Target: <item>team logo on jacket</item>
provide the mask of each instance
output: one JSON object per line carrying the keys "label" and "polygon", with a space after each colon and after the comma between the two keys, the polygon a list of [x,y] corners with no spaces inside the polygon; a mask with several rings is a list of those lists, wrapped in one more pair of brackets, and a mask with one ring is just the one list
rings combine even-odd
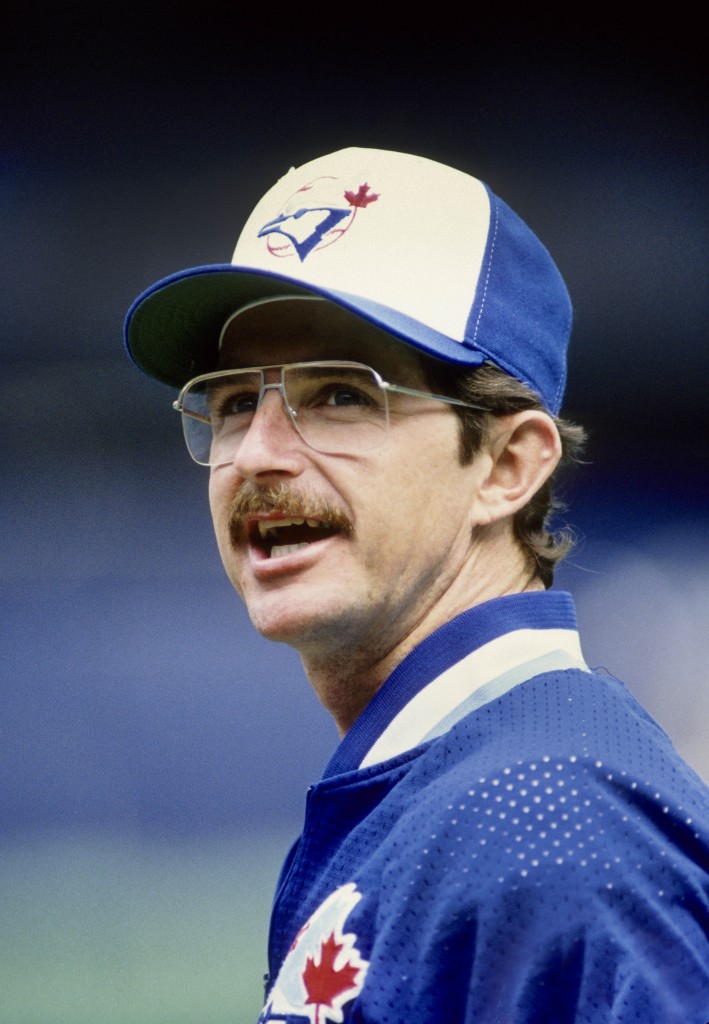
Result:
{"label": "team logo on jacket", "polygon": [[379,198],[366,182],[351,188],[344,188],[339,179],[322,177],[300,188],[285,205],[277,217],[265,224],[258,233],[258,237],[266,237],[269,252],[276,257],[298,256],[302,263],[311,252],[337,242],[353,224],[357,213]]}
{"label": "team logo on jacket", "polygon": [[287,1024],[341,1024],[344,1020],[343,1008],[361,992],[368,966],[357,950],[357,936],[345,931],[345,921],[362,896],[351,882],[339,888],[324,901],[298,933],[285,959],[259,1019],[259,1024],[278,1021]]}

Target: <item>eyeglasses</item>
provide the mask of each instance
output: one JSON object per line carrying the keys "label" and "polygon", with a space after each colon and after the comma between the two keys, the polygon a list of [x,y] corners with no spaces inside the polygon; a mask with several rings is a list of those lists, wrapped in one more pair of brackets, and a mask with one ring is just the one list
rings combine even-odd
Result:
{"label": "eyeglasses", "polygon": [[[460,407],[484,410],[479,405],[386,382],[375,370],[356,361],[303,362],[214,372],[196,377],[184,386],[172,407],[181,414],[185,438],[190,455],[200,465],[215,466],[230,462],[236,454],[268,390],[279,390],[290,422],[306,444],[321,454],[351,455],[369,451],[382,444],[387,436],[390,413],[405,412],[406,397],[428,399]],[[280,380],[266,383],[266,371],[280,371]]]}

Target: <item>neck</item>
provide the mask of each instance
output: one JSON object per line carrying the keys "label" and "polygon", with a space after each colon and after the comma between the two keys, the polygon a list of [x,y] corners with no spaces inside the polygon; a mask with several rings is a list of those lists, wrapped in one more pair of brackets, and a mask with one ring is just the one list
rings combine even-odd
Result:
{"label": "neck", "polygon": [[306,675],[321,702],[333,717],[341,738],[346,733],[398,664],[431,633],[463,612],[493,598],[526,591],[543,589],[543,584],[530,574],[530,570],[517,546],[511,551],[509,544],[497,544],[493,540],[484,547],[485,557],[471,549],[471,555],[459,573],[436,591],[427,593],[423,610],[406,622],[382,622],[375,635],[357,637],[355,631],[339,630],[324,643],[321,637],[316,645],[303,647],[299,651]]}

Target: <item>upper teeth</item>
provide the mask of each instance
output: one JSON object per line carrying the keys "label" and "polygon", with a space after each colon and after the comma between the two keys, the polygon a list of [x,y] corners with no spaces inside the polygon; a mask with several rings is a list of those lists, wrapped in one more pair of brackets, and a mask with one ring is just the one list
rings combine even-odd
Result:
{"label": "upper teeth", "polygon": [[258,526],[259,534],[263,539],[269,531],[294,525],[300,526],[306,523],[310,527],[317,527],[325,524],[320,524],[317,520],[301,518],[288,518],[290,519],[270,520],[258,520]]}

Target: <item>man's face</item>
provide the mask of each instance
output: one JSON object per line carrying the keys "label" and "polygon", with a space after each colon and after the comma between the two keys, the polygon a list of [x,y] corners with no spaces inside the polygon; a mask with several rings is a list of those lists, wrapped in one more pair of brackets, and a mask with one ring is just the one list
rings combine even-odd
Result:
{"label": "man's face", "polygon": [[[308,446],[291,424],[278,391],[269,390],[232,461],[211,469],[209,497],[219,550],[229,578],[246,603],[253,625],[267,638],[288,643],[307,657],[370,649],[374,660],[389,654],[429,618],[459,574],[471,548],[471,529],[479,515],[477,493],[481,475],[477,463],[460,465],[458,419],[447,404],[411,397],[392,410],[387,439],[379,447],[353,455],[321,454]],[[231,321],[222,344],[220,369],[327,359],[353,359],[375,368],[387,382],[428,390],[421,360],[416,353],[355,316],[328,302],[285,300],[248,309]],[[263,496],[275,488],[281,497],[267,502]],[[295,518],[306,522],[270,530]]]}

